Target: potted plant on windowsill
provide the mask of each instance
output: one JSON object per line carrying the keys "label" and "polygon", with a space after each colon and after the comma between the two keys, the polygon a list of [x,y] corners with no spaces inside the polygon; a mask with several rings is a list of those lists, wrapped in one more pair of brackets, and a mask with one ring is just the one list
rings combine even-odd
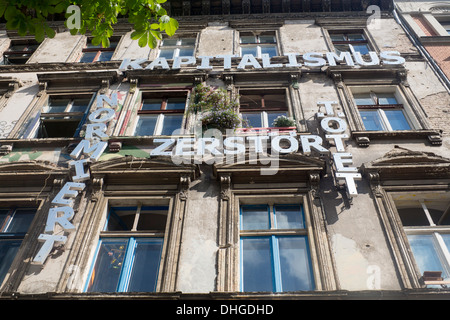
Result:
{"label": "potted plant on windowsill", "polygon": [[196,86],[192,104],[190,106],[190,110],[195,113],[200,115],[200,122],[201,120],[203,130],[212,129],[217,129],[224,133],[228,129],[235,129],[243,122],[236,110],[239,104],[236,98],[231,98],[225,89],[221,88],[215,88],[201,84]]}
{"label": "potted plant on windowsill", "polygon": [[280,116],[279,116],[273,121],[272,126],[273,127],[287,129],[295,129],[296,124],[293,118],[282,115]]}

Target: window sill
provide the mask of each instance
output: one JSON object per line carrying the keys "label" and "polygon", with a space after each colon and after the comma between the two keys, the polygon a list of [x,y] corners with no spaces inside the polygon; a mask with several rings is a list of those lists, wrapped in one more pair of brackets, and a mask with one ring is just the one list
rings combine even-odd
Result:
{"label": "window sill", "polygon": [[296,126],[291,126],[293,127],[267,127],[247,128],[237,128],[235,132],[238,133],[257,133],[255,134],[274,132],[272,131],[277,131],[280,133],[284,133],[294,131],[296,131]]}
{"label": "window sill", "polygon": [[371,140],[399,139],[427,139],[432,145],[437,146],[442,145],[442,138],[441,133],[437,130],[404,130],[400,131],[352,131],[352,138],[355,139],[359,147],[368,147]]}

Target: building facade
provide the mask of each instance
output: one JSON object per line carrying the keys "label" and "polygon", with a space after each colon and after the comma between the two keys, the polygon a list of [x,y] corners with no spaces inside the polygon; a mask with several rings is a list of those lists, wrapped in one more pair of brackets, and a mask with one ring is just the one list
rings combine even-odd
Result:
{"label": "building facade", "polygon": [[[89,36],[71,35],[60,22],[56,36],[39,44],[4,30],[0,40],[3,63],[0,67],[0,220],[0,298],[118,298],[179,299],[187,297],[211,299],[280,298],[354,299],[363,298],[447,298],[450,275],[450,161],[449,140],[450,101],[448,88],[435,64],[414,41],[391,1],[169,1],[163,5],[181,24],[174,38],[162,38],[156,49],[142,48],[130,38],[131,28],[125,21],[116,27],[109,49],[91,45]],[[227,112],[243,120],[236,128],[225,130],[218,119],[213,128],[204,126],[207,116],[219,118]],[[201,97],[215,97],[218,88],[233,104],[231,109],[219,108],[220,102],[201,107]]]}
{"label": "building facade", "polygon": [[443,84],[448,90],[450,82],[449,46],[450,24],[450,10],[446,1],[396,1],[396,6],[398,14],[398,18],[404,25],[412,40],[425,57],[429,59],[433,68],[442,79]]}

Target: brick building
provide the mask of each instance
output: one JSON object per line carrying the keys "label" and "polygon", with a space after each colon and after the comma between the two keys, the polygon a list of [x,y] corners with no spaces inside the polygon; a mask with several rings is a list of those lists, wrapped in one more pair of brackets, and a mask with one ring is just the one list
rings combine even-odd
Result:
{"label": "brick building", "polygon": [[439,74],[447,88],[450,88],[450,23],[450,5],[448,1],[396,1],[396,5],[398,12],[400,21],[405,25],[412,39],[416,42],[419,49],[423,50],[424,55],[428,57],[431,61],[433,66]]}
{"label": "brick building", "polygon": [[[92,46],[88,35],[71,36],[60,22],[56,36],[39,44],[3,29],[0,40],[3,63],[0,67],[0,279],[0,299],[249,299],[356,299],[367,298],[392,299],[447,298],[450,278],[450,211],[449,91],[435,64],[416,43],[390,1],[319,0],[303,1],[174,1],[163,4],[181,26],[174,37],[160,40],[156,49],[141,48],[130,37],[131,27],[125,20],[116,26],[110,49]],[[219,87],[233,104],[226,112],[243,120],[231,130],[214,117],[217,104],[201,107],[201,84],[208,89],[206,96]],[[404,20],[421,22],[421,17],[408,18],[402,6]],[[208,116],[219,121],[207,123]]]}

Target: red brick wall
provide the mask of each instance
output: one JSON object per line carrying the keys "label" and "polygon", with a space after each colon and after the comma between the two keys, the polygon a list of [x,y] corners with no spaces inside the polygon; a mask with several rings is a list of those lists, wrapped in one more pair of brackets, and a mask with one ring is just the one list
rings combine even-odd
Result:
{"label": "red brick wall", "polygon": [[433,58],[440,67],[447,77],[450,79],[450,44],[426,44],[424,46],[428,52]]}
{"label": "red brick wall", "polygon": [[426,36],[435,36],[437,35],[435,31],[431,27],[423,16],[412,16],[413,19],[424,33],[425,33]]}

